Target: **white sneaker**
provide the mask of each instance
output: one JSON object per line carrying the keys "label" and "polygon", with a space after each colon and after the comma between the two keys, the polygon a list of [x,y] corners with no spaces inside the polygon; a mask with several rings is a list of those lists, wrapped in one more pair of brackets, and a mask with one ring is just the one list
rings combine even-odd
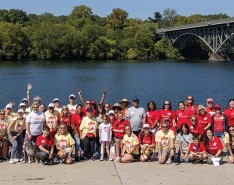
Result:
{"label": "white sneaker", "polygon": [[13,159],[15,162],[19,162],[20,161],[19,158],[15,158]]}
{"label": "white sneaker", "polygon": [[120,160],[120,158],[118,157],[116,157],[115,162],[119,162]]}
{"label": "white sneaker", "polygon": [[166,164],[172,164],[172,162],[171,158],[168,158],[168,161],[167,159]]}
{"label": "white sneaker", "polygon": [[11,158],[9,162],[11,164],[15,164],[17,162],[15,160]]}
{"label": "white sneaker", "polygon": [[113,161],[113,159],[111,158],[107,159],[110,161]]}

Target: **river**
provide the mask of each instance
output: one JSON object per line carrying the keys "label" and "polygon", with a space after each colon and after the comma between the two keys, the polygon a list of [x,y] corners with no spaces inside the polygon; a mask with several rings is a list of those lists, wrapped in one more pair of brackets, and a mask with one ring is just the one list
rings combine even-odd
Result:
{"label": "river", "polygon": [[[227,100],[234,97],[234,62],[219,62],[197,61],[180,60],[180,61],[124,61],[72,62],[65,61],[61,62],[43,62],[39,61],[29,62],[0,62],[0,86],[1,90],[0,101],[0,107],[3,108],[8,102],[13,101],[18,105],[21,99],[26,97],[26,91],[27,83],[32,83],[31,97],[38,95],[42,98],[42,102],[48,105],[55,97],[59,98],[62,104],[68,104],[68,95],[73,94],[77,95],[77,89],[81,89],[84,99],[94,99],[98,101],[102,94],[102,89],[107,89],[107,95],[105,101],[111,103],[118,102],[123,98],[127,98],[130,100],[135,96],[139,97],[141,106],[146,107],[148,100],[154,100],[160,109],[165,99],[171,100],[173,109],[177,109],[177,102],[185,99],[187,95],[193,95],[195,98],[195,103],[205,105],[206,99],[210,97],[214,99],[215,103],[221,104],[223,108],[227,105]],[[77,98],[77,103],[81,102]]]}

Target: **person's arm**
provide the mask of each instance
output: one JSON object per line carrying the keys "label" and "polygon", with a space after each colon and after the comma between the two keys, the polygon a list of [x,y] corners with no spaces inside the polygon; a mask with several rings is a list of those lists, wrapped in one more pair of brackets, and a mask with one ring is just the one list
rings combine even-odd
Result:
{"label": "person's arm", "polygon": [[180,140],[178,141],[180,154],[183,158],[184,156],[184,154],[182,148],[182,141]]}
{"label": "person's arm", "polygon": [[128,154],[132,154],[136,149],[138,145],[134,145],[130,148],[132,149],[128,151]]}
{"label": "person's arm", "polygon": [[106,88],[105,90],[104,88],[103,93],[100,100],[101,101],[98,103],[102,105],[105,99],[106,93]]}
{"label": "person's arm", "polygon": [[170,138],[169,141],[169,149],[174,149],[174,143],[175,139],[174,138]]}
{"label": "person's arm", "polygon": [[50,151],[45,148],[41,145],[39,147],[40,150],[48,154],[49,156],[50,152]]}
{"label": "person's arm", "polygon": [[11,133],[11,129],[14,124],[15,124],[16,120],[12,120],[14,121],[10,122],[9,126],[7,128],[7,132],[9,136],[10,134],[10,138],[11,137],[13,141],[16,140],[17,136],[18,138],[18,133],[16,136],[12,136]]}
{"label": "person's arm", "polygon": [[32,89],[32,85],[33,84],[29,83],[27,85],[27,94],[28,106],[30,107],[32,104],[32,102],[30,98],[30,90]]}
{"label": "person's arm", "polygon": [[208,123],[206,127],[205,126],[204,130],[207,130],[209,127],[210,129],[211,123]]}
{"label": "person's arm", "polygon": [[218,150],[216,154],[213,156],[216,157],[220,156],[220,155],[223,151],[222,150]]}
{"label": "person's arm", "polygon": [[68,154],[69,157],[71,158],[73,150],[74,150],[75,144],[73,144],[72,146],[71,144],[71,149],[69,153]]}
{"label": "person's arm", "polygon": [[85,105],[85,102],[81,94],[81,90],[79,88],[78,93],[78,95],[82,104]]}
{"label": "person's arm", "polygon": [[126,147],[124,143],[123,145],[122,152],[122,157],[123,157],[126,151]]}
{"label": "person's arm", "polygon": [[112,129],[110,130],[109,141],[113,140],[112,139]]}
{"label": "person's arm", "polygon": [[52,159],[54,152],[54,145],[52,145],[51,148],[49,156],[49,159]]}
{"label": "person's arm", "polygon": [[101,127],[99,127],[99,141],[101,144]]}
{"label": "person's arm", "polygon": [[158,150],[158,157],[161,158],[162,156],[161,142],[157,142]]}
{"label": "person's arm", "polygon": [[30,122],[26,122],[26,130],[28,137],[29,141],[30,139],[31,141],[32,135],[30,131]]}

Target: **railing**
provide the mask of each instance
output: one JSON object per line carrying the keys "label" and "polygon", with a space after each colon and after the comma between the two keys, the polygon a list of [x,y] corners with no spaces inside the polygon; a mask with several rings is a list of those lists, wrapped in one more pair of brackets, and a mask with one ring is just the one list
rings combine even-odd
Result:
{"label": "railing", "polygon": [[162,33],[170,31],[174,31],[178,30],[189,29],[193,28],[202,27],[214,25],[225,24],[233,23],[234,22],[234,18],[229,18],[225,19],[222,19],[210,21],[201,22],[193,24],[189,24],[181,26],[177,26],[165,28],[158,29],[157,28],[156,33]]}

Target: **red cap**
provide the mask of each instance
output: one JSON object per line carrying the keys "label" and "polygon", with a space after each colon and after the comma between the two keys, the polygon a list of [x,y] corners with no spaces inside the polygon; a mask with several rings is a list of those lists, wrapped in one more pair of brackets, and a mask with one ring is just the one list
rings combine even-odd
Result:
{"label": "red cap", "polygon": [[214,102],[212,98],[208,98],[207,101],[207,103],[211,102],[212,104]]}
{"label": "red cap", "polygon": [[221,109],[221,105],[219,104],[217,104],[217,106],[216,104],[214,108],[217,109]]}
{"label": "red cap", "polygon": [[95,100],[91,100],[91,104],[95,105],[96,104]]}

